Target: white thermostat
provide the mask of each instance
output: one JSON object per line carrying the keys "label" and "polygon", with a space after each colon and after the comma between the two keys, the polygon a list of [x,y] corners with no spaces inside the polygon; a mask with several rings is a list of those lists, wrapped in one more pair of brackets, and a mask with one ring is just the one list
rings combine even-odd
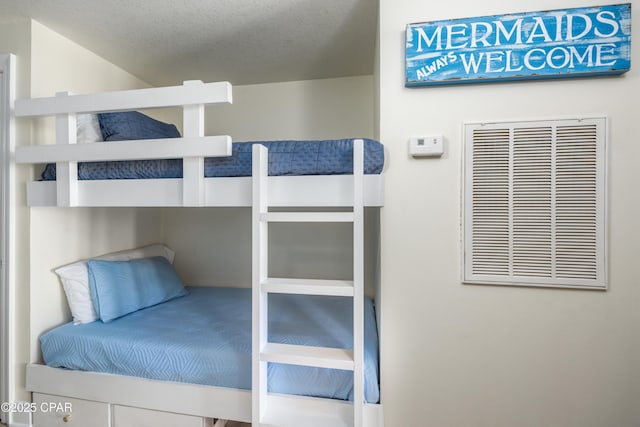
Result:
{"label": "white thermostat", "polygon": [[432,134],[423,136],[411,137],[409,140],[409,151],[412,156],[417,157],[423,157],[430,156],[434,157],[442,155],[444,151],[443,140],[443,134]]}

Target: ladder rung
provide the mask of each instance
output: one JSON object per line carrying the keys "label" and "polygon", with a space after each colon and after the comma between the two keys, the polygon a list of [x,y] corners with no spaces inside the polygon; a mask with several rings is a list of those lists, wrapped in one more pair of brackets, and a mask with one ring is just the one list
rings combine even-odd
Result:
{"label": "ladder rung", "polygon": [[338,369],[345,370],[354,370],[353,350],[333,348],[271,343],[267,343],[260,354],[260,360],[268,362],[296,365]]}
{"label": "ladder rung", "polygon": [[260,216],[261,221],[276,222],[354,222],[354,217],[353,212],[270,212],[264,213]]}
{"label": "ladder rung", "polygon": [[[324,398],[277,394],[269,394],[266,398],[266,407],[260,420],[260,427],[330,427],[354,427],[353,415],[354,407],[353,402]],[[371,423],[365,425],[375,425]]]}
{"label": "ladder rung", "polygon": [[354,293],[354,281],[338,280],[304,279],[280,278],[269,278],[261,284],[263,291],[271,293],[296,294],[312,295],[341,296],[353,297]]}

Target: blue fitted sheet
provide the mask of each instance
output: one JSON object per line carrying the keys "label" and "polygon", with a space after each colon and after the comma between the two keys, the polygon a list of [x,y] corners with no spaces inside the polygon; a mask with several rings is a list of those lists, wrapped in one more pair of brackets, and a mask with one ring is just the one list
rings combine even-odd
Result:
{"label": "blue fitted sheet", "polygon": [[[189,287],[188,295],[125,316],[108,323],[97,321],[86,324],[65,324],[42,335],[40,340],[45,363],[50,366],[79,370],[94,371],[163,380],[245,389],[251,389],[251,289],[200,287]],[[341,297],[271,294],[269,302],[269,342],[347,348],[353,348],[352,319],[352,298]],[[349,400],[353,400],[353,372],[270,363],[268,368],[269,390],[273,392]],[[373,302],[365,298],[365,401],[376,404],[379,399],[378,372],[378,341]]]}
{"label": "blue fitted sheet", "polygon": [[[297,141],[262,141],[233,143],[231,157],[205,158],[205,177],[226,177],[251,176],[252,159],[251,146],[257,142],[269,148],[269,175],[275,176],[286,175],[318,175],[351,174],[353,170],[353,139],[337,139],[333,140]],[[169,159],[167,160],[148,160],[105,162],[87,162],[78,164],[78,178],[82,180],[179,178],[183,175],[181,159]],[[380,142],[364,138],[364,174],[380,174],[384,164],[384,148]],[[42,174],[42,180],[55,180],[56,174],[55,164],[48,164]]]}

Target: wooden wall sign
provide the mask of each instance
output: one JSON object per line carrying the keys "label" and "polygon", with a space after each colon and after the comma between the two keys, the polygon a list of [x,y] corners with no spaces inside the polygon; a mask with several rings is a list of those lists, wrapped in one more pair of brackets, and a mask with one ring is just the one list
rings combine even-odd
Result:
{"label": "wooden wall sign", "polygon": [[405,70],[405,86],[414,86],[527,79],[592,76],[622,74],[630,69],[631,41],[631,3],[621,4],[470,18],[409,24],[406,29]]}

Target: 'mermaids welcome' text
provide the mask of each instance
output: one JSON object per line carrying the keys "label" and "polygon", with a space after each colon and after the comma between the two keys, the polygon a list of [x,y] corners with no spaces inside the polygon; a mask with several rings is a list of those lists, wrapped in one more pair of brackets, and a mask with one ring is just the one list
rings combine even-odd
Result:
{"label": "'mermaids welcome' text", "polygon": [[613,10],[592,8],[583,10],[556,11],[533,14],[522,14],[429,23],[413,26],[413,34],[408,34],[412,47],[412,55],[421,59],[415,70],[418,79],[424,79],[455,64],[457,73],[463,72],[467,74],[534,73],[543,70],[570,70],[576,68],[613,67],[619,55],[619,38],[625,36],[619,17]]}

